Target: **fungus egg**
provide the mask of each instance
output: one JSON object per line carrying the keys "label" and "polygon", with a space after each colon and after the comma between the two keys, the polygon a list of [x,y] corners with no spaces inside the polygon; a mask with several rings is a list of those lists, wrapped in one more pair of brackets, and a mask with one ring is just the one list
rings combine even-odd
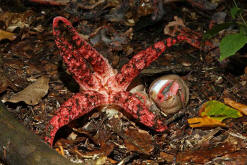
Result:
{"label": "fungus egg", "polygon": [[182,78],[177,75],[171,74],[173,75],[166,75],[159,78],[152,82],[149,89],[149,94],[150,98],[154,101],[159,108],[161,110],[167,115],[176,113],[177,112],[187,104],[189,99],[189,89],[188,87]]}

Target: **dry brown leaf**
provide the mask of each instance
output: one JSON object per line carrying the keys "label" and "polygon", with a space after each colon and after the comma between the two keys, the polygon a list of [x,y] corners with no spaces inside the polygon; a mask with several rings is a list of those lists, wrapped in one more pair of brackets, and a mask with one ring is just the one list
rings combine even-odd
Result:
{"label": "dry brown leaf", "polygon": [[224,98],[224,100],[225,104],[226,104],[238,110],[245,115],[247,115],[247,105],[239,103],[234,101],[229,98]]}
{"label": "dry brown leaf", "polygon": [[5,31],[0,29],[0,41],[6,39],[10,40],[14,40],[16,37],[17,36],[13,33]]}
{"label": "dry brown leaf", "polygon": [[35,105],[39,103],[40,99],[46,95],[48,91],[49,87],[49,78],[45,77],[40,77],[37,81],[31,84],[23,90],[13,95],[12,95],[10,99],[6,100],[8,102],[16,103],[22,101],[29,105]]}
{"label": "dry brown leaf", "polygon": [[169,163],[173,162],[174,160],[175,155],[174,157],[174,155],[163,152],[160,152],[160,158],[167,161]]}
{"label": "dry brown leaf", "polygon": [[237,149],[237,145],[236,145],[229,143],[222,143],[218,145],[217,145],[214,147],[211,146],[213,145],[207,147],[203,147],[197,150],[192,150],[188,151],[180,152],[176,154],[176,162],[182,164],[206,164],[206,162],[212,161],[214,158],[221,157],[224,155],[235,152]]}
{"label": "dry brown leaf", "polygon": [[0,70],[0,78],[1,76],[0,83],[0,93],[4,92],[7,88],[9,86],[9,82],[7,78],[3,72],[3,71]]}
{"label": "dry brown leaf", "polygon": [[78,154],[80,157],[85,158],[94,158],[96,156],[103,156],[107,157],[113,150],[114,149],[114,145],[113,143],[110,143],[106,144],[100,147],[102,148],[91,151],[85,152],[80,151],[76,148],[74,148],[74,152]]}
{"label": "dry brown leaf", "polygon": [[167,24],[164,29],[164,34],[172,36],[173,36],[177,35],[175,33],[180,30],[177,30],[178,28],[185,27],[184,23],[182,19],[176,16],[174,16],[174,20],[176,21],[172,21]]}
{"label": "dry brown leaf", "polygon": [[151,151],[152,152],[154,148],[153,143],[153,139],[151,135],[147,132],[143,130],[132,129],[128,129],[125,133],[124,140],[125,145],[128,150],[131,151],[135,151],[143,153],[149,155]]}
{"label": "dry brown leaf", "polygon": [[188,124],[189,122],[190,127],[194,128],[197,127],[214,127],[219,126],[226,127],[226,124],[212,118],[204,117],[194,117],[196,118],[192,118],[188,119]]}
{"label": "dry brown leaf", "polygon": [[29,10],[26,11],[22,13],[5,12],[0,15],[0,21],[3,21],[5,24],[7,28],[6,29],[7,31],[12,32],[18,27],[18,28],[22,29],[29,26],[34,18],[38,19],[37,18],[33,16],[33,11]]}

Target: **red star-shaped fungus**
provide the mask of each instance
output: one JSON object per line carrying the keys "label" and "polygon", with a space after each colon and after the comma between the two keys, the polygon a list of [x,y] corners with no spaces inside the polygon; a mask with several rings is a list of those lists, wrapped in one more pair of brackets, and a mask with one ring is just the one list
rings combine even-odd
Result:
{"label": "red star-shaped fungus", "polygon": [[[129,85],[132,81],[143,69],[151,64],[155,60],[165,51],[167,47],[170,47],[180,41],[184,40],[190,43],[194,46],[201,47],[196,42],[190,39],[183,34],[173,38],[167,38],[166,40],[158,42],[146,49],[133,56],[131,60],[121,68],[120,72],[118,72],[111,67],[107,59],[106,59],[83,39],[82,39],[69,21],[63,17],[58,17],[54,18],[53,25],[53,33],[55,37],[55,41],[62,57],[64,62],[66,63],[69,71],[80,86],[81,92],[78,93],[61,105],[56,114],[50,121],[47,127],[47,135],[45,139],[51,146],[52,144],[56,133],[61,127],[91,111],[95,108],[102,105],[117,105],[141,123],[159,132],[166,130],[165,119],[161,117],[161,115],[148,109],[146,105],[133,94],[127,91],[126,90]],[[89,63],[93,69],[93,72],[88,68],[87,63]]]}

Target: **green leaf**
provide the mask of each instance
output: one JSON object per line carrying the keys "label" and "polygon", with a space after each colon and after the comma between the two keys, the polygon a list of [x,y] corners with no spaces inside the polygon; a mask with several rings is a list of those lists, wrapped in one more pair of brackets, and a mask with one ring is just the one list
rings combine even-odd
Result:
{"label": "green leaf", "polygon": [[216,25],[211,29],[206,32],[203,36],[203,39],[209,39],[213,37],[219,33],[217,32],[221,32],[219,31],[226,29],[232,25],[235,25],[235,23],[231,22],[226,22],[228,23],[224,23]]}
{"label": "green leaf", "polygon": [[241,9],[237,7],[233,7],[232,9],[231,7],[230,13],[232,18],[235,19],[237,15],[238,15],[243,11]]}
{"label": "green leaf", "polygon": [[220,61],[221,61],[226,58],[232,55],[233,55],[247,43],[247,36],[242,33],[237,33],[235,34],[229,34],[227,35],[221,40],[220,45]]}
{"label": "green leaf", "polygon": [[231,118],[237,118],[242,117],[242,115],[239,111],[228,106],[218,101],[213,100],[205,103],[204,106],[203,112],[201,112],[201,116],[203,117],[207,117],[212,118],[219,121],[223,121],[224,119]]}
{"label": "green leaf", "polygon": [[247,26],[244,24],[240,24],[238,25],[239,27],[240,33],[244,35],[247,35]]}

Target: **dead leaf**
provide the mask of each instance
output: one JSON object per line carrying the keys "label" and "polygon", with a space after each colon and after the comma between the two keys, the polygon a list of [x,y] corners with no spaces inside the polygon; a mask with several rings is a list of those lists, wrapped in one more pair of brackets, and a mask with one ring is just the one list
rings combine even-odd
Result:
{"label": "dead leaf", "polygon": [[128,129],[122,137],[123,137],[125,145],[129,151],[135,151],[143,153],[148,155],[153,151],[154,147],[152,143],[153,143],[153,139],[151,135],[147,132],[143,130],[132,129]]}
{"label": "dead leaf", "polygon": [[0,70],[0,78],[1,76],[0,83],[0,93],[4,92],[7,88],[9,86],[9,82],[7,78],[3,72],[3,71]]}
{"label": "dead leaf", "polygon": [[226,127],[226,124],[222,122],[224,119],[231,118],[237,118],[242,117],[242,114],[238,111],[218,101],[214,100],[210,101],[209,101],[203,104],[199,111],[199,115],[202,117],[199,117],[188,119],[188,123],[190,124],[190,127],[214,127],[219,126]]}
{"label": "dead leaf", "polygon": [[16,36],[14,33],[8,32],[0,29],[0,41],[5,39],[12,40],[10,41],[15,40]]}
{"label": "dead leaf", "polygon": [[226,104],[238,110],[245,115],[247,115],[247,105],[239,103],[234,101],[229,98],[224,98],[224,100],[225,104]]}
{"label": "dead leaf", "polygon": [[18,28],[22,29],[29,26],[30,25],[32,21],[35,17],[33,17],[33,11],[29,10],[26,11],[22,13],[5,12],[0,15],[0,21],[3,21],[5,24],[7,28],[6,29],[7,31],[12,32],[18,27]]}
{"label": "dead leaf", "polygon": [[76,148],[73,149],[75,153],[77,153],[80,157],[85,158],[92,158],[98,156],[103,156],[107,157],[113,150],[114,148],[114,144],[112,143],[107,143],[109,144],[105,144],[99,149],[98,149],[91,151],[86,152],[82,152]]}
{"label": "dead leaf", "polygon": [[167,24],[164,29],[164,34],[172,36],[173,36],[177,35],[175,34],[177,31],[181,31],[177,29],[179,28],[180,29],[181,27],[185,27],[184,23],[182,19],[176,16],[174,16],[174,20],[176,21],[172,21]]}
{"label": "dead leaf", "polygon": [[56,148],[56,150],[60,155],[64,156],[65,154],[64,153],[64,149],[61,143],[59,142],[56,144],[60,147]]}
{"label": "dead leaf", "polygon": [[45,77],[40,77],[37,81],[31,84],[23,90],[11,96],[11,98],[5,101],[7,102],[18,103],[16,102],[24,101],[26,104],[31,105],[35,105],[39,103],[40,99],[46,95],[48,91],[49,87],[49,78]]}
{"label": "dead leaf", "polygon": [[176,155],[176,162],[179,163],[184,163],[189,162],[189,164],[194,164],[192,163],[199,164],[204,164],[215,158],[222,156],[229,153],[232,153],[237,150],[237,149],[236,145],[231,144],[227,143],[223,143],[221,144],[220,144],[215,147],[204,147],[198,150],[193,150],[189,151],[181,152]]}
{"label": "dead leaf", "polygon": [[234,165],[232,164],[242,165],[246,165],[247,159],[247,152],[244,148],[243,150],[230,153],[227,154],[223,156],[227,161],[228,163]]}
{"label": "dead leaf", "polygon": [[175,155],[174,157],[174,155],[163,152],[160,152],[160,155],[161,159],[165,160],[169,163],[172,163],[174,160]]}
{"label": "dead leaf", "polygon": [[188,119],[188,124],[189,122],[190,127],[194,128],[197,127],[215,127],[219,126],[226,127],[226,124],[221,122],[221,121],[216,120],[211,118],[205,117],[194,117],[196,118],[192,118]]}

